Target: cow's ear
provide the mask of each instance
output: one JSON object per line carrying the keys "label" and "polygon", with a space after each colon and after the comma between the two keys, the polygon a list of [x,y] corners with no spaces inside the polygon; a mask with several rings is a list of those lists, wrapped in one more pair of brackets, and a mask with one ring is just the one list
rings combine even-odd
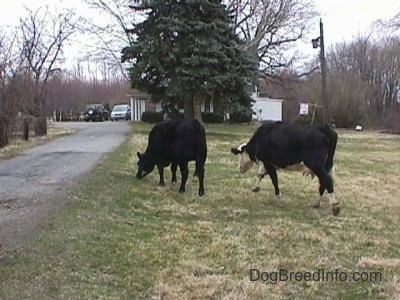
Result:
{"label": "cow's ear", "polygon": [[141,153],[139,152],[137,152],[137,156],[140,160],[141,157]]}

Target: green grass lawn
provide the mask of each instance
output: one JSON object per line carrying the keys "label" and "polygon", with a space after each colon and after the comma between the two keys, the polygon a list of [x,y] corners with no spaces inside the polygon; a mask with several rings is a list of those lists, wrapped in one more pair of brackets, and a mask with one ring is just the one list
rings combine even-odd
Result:
{"label": "green grass lawn", "polygon": [[[383,134],[339,132],[339,141],[336,156],[335,188],[341,203],[341,215],[333,217],[327,200],[319,210],[310,207],[318,196],[318,182],[298,173],[279,172],[279,177],[282,196],[280,200],[275,199],[272,185],[268,177],[264,180],[259,193],[250,192],[256,178],[256,167],[247,174],[237,172],[237,158],[230,153],[230,148],[248,140],[255,127],[234,125],[210,125],[206,127],[209,156],[206,163],[205,196],[197,197],[198,181],[190,177],[185,195],[178,194],[179,184],[170,184],[170,171],[166,172],[167,186],[158,188],[158,173],[154,172],[141,181],[136,179],[136,152],[145,150],[150,125],[134,124],[134,135],[94,171],[92,176],[78,187],[72,202],[47,220],[43,231],[21,248],[9,253],[0,265],[0,299],[276,299],[345,299],[394,298],[400,294],[400,201],[398,197],[398,187],[400,180],[400,137]],[[291,272],[314,272],[318,270],[348,272],[382,272],[382,282],[282,281],[275,284],[259,281],[251,283],[249,275],[251,267],[268,273],[285,269]],[[194,173],[194,165],[190,164],[190,174]]]}

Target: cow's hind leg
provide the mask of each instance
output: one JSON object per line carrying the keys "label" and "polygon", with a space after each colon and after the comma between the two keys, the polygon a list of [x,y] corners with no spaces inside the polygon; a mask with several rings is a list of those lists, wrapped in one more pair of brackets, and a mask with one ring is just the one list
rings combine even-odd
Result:
{"label": "cow's hind leg", "polygon": [[159,184],[160,186],[164,186],[165,185],[164,178],[164,166],[161,164],[157,164],[157,166],[159,174]]}
{"label": "cow's hind leg", "polygon": [[275,194],[276,197],[280,197],[281,196],[278,183],[278,179],[276,169],[272,164],[264,162],[264,167],[265,165],[266,170],[270,177],[273,185],[274,186]]}
{"label": "cow's hind leg", "polygon": [[179,165],[180,170],[181,174],[181,183],[179,191],[180,193],[184,193],[185,192],[185,188],[188,177],[188,172],[189,174],[188,167],[188,163],[187,161],[185,162],[180,162]]}
{"label": "cow's hind leg", "polygon": [[176,173],[177,169],[177,164],[174,162],[172,162],[171,165],[171,169],[172,177],[171,181],[172,183],[176,183],[177,181]]}
{"label": "cow's hind leg", "polygon": [[331,208],[333,215],[337,216],[340,212],[339,201],[336,199],[333,186],[333,182],[332,178],[328,172],[327,172],[323,166],[311,167],[313,166],[308,166],[314,173],[318,177],[320,185],[319,187],[319,191],[320,197],[314,205],[314,207],[319,207],[320,205],[321,200],[325,190],[326,189],[329,195],[329,200],[331,207]]}
{"label": "cow's hind leg", "polygon": [[205,173],[204,166],[205,161],[196,161],[196,171],[195,173],[197,177],[198,175],[199,183],[199,190],[198,192],[199,196],[205,195],[204,194],[204,171]]}

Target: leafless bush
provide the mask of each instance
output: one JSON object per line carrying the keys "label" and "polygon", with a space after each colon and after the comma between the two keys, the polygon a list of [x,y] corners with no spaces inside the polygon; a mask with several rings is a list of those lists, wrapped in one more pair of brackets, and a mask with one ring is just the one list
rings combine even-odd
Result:
{"label": "leafless bush", "polygon": [[384,131],[387,132],[396,134],[400,134],[400,111],[388,111],[383,117],[382,123],[384,128]]}

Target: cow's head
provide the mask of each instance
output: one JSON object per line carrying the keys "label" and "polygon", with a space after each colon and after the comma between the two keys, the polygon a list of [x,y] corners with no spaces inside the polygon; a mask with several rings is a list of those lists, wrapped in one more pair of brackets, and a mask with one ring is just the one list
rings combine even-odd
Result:
{"label": "cow's head", "polygon": [[231,148],[231,152],[236,155],[240,154],[239,155],[239,166],[238,168],[241,173],[245,173],[246,172],[253,166],[254,162],[254,161],[251,160],[249,155],[246,150],[246,143],[243,144],[236,148]]}
{"label": "cow's head", "polygon": [[146,153],[141,154],[140,152],[137,152],[138,160],[138,164],[137,162],[138,167],[138,171],[137,172],[136,177],[140,179],[144,178],[146,176],[151,173],[154,168],[155,165]]}

